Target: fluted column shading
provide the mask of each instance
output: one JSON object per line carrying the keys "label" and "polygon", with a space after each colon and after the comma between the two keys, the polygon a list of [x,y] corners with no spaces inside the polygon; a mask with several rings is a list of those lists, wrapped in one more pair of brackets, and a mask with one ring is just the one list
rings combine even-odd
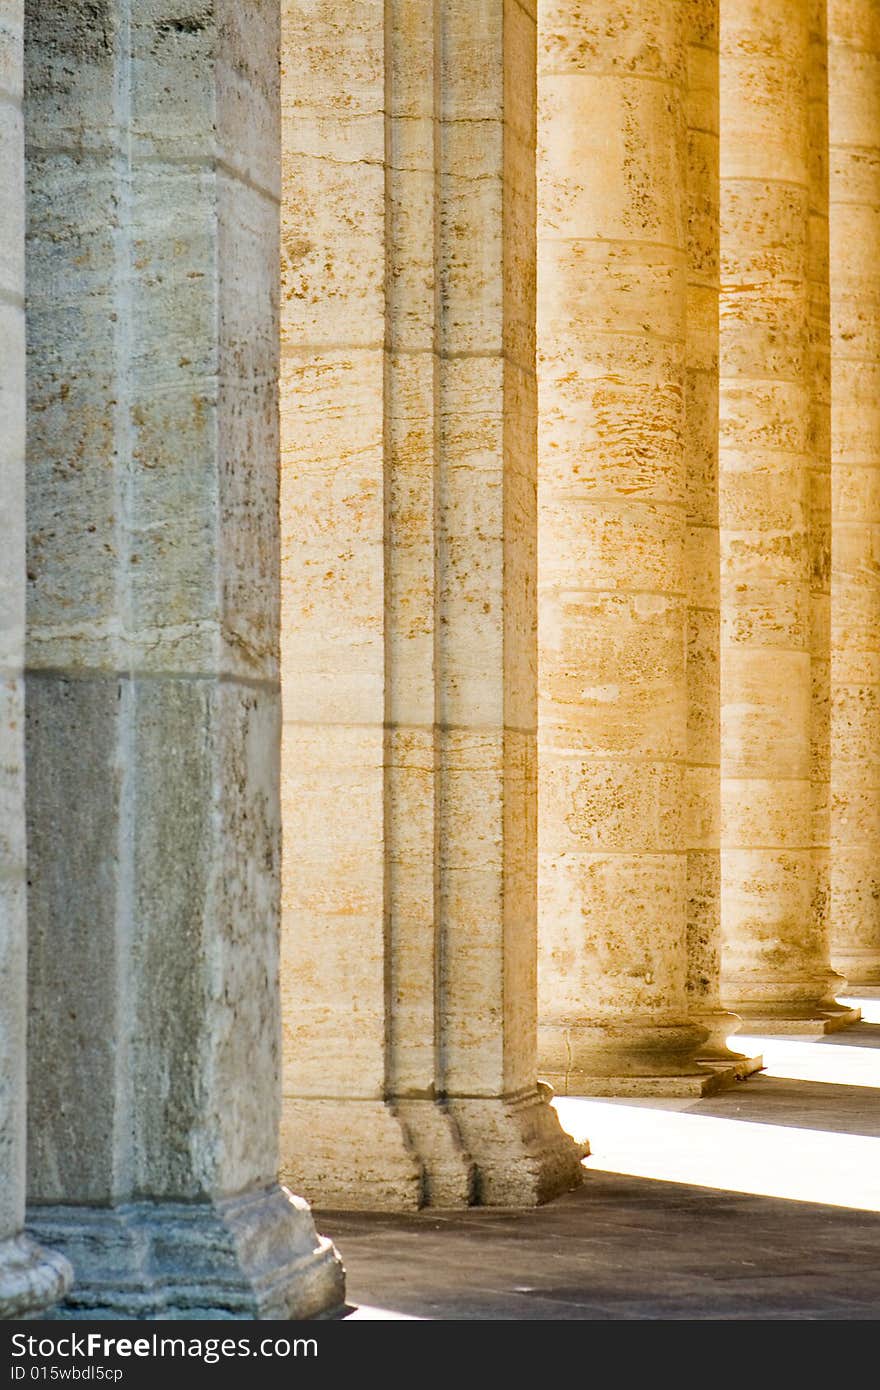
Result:
{"label": "fluted column shading", "polygon": [[833,555],[832,578],[832,962],[855,985],[880,986],[880,271],[880,10],[872,0],[831,0],[829,8],[830,233],[831,239]]}
{"label": "fluted column shading", "polygon": [[761,1061],[731,1050],[726,1039],[739,1028],[739,1019],[720,1005],[721,938],[721,877],[719,515],[718,481],[719,213],[719,95],[718,0],[686,0],[685,9],[687,52],[687,304],[686,308],[684,434],[687,515],[686,588],[688,601],[686,826],[687,872],[687,1002],[694,1018],[710,1033],[700,1050],[701,1060],[732,1067],[742,1076],[758,1069]]}
{"label": "fluted column shading", "polygon": [[23,5],[16,0],[0,0],[0,166],[3,172],[3,197],[0,207],[0,534],[0,799],[4,819],[0,836],[0,1161],[0,1319],[38,1317],[63,1296],[71,1280],[71,1269],[64,1259],[43,1249],[22,1232],[25,1204],[26,1081],[26,939],[27,935],[23,683],[25,579],[25,462],[24,149],[22,102]]}
{"label": "fluted column shading", "polygon": [[27,7],[28,305],[28,823],[30,866],[29,1189],[33,1226],[71,1257],[77,1277],[65,1314],[101,1318],[297,1318],[332,1312],[342,1304],[342,1271],[331,1244],[317,1236],[308,1208],[278,1184],[279,1054],[279,815],[277,297],[279,182],[278,9],[270,0],[240,6],[42,0]]}
{"label": "fluted column shading", "polygon": [[722,853],[723,993],[725,1002],[762,1031],[826,1032],[857,1017],[833,1000],[841,979],[830,968],[827,905],[828,798],[828,579],[827,298],[826,203],[823,196],[824,52],[820,7],[793,0],[721,1],[721,391],[720,396],[723,848]]}
{"label": "fluted column shading", "polygon": [[[539,8],[539,1053],[543,1075],[568,1094],[699,1094],[720,1085],[723,1073],[700,1068],[696,1059],[711,1030],[688,1014],[688,936],[706,935],[702,956],[713,971],[717,794],[713,790],[713,345],[711,326],[715,289],[710,207],[700,207],[695,166],[689,196],[688,54],[705,36],[709,10],[637,0],[592,5],[547,0]],[[712,123],[714,92],[701,94],[712,59],[692,51],[693,119],[702,102]],[[699,989],[700,1012],[719,1007],[709,970]]]}
{"label": "fluted column shading", "polygon": [[535,1203],[579,1181],[579,1150],[562,1131],[535,1076],[535,515],[534,228],[535,18],[519,0],[476,0],[472,3],[357,0],[341,22],[338,2],[287,5],[282,58],[285,106],[282,271],[282,653],[284,701],[284,1171],[317,1201],[357,1207]]}

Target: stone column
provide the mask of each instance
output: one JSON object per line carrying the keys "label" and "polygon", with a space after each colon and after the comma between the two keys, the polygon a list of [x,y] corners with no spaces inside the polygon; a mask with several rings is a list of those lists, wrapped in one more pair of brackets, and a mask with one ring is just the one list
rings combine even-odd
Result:
{"label": "stone column", "polygon": [[817,6],[798,0],[721,0],[721,85],[722,273],[721,322],[722,728],[723,820],[722,885],[725,1001],[760,1031],[820,1032],[843,1025],[858,1016],[833,1001],[841,980],[830,968],[827,911],[828,440],[823,424],[827,324],[822,285],[827,279],[821,151],[824,142],[823,43]]}
{"label": "stone column", "polygon": [[699,142],[688,142],[688,51],[693,75],[691,121],[707,106],[712,160],[711,10],[642,0],[586,5],[566,0],[544,0],[539,49],[539,640],[540,892],[539,1053],[544,1075],[567,1093],[698,1095],[719,1086],[726,1073],[697,1065],[702,1046],[723,1047],[724,1028],[710,972],[695,1002],[712,1027],[688,1015],[688,938],[704,933],[701,958],[711,963],[717,888],[712,880],[717,817],[713,787],[713,676],[717,618],[713,618],[713,307],[715,291],[711,186],[698,207]]}
{"label": "stone column", "polygon": [[880,986],[880,278],[880,12],[873,0],[831,0],[828,11],[829,30],[832,361],[833,564],[832,571],[832,961],[854,986]]}
{"label": "stone column", "polygon": [[25,1202],[26,1044],[26,938],[27,934],[23,684],[25,576],[25,386],[24,259],[24,149],[22,107],[22,5],[16,0],[0,0],[0,178],[4,194],[0,208],[0,441],[0,692],[0,802],[4,819],[0,839],[0,1033],[0,1320],[39,1316],[63,1296],[71,1280],[71,1269],[63,1258],[42,1248],[22,1232]]}
{"label": "stone column", "polygon": [[710,1034],[700,1049],[701,1060],[735,1069],[740,1077],[760,1068],[761,1058],[748,1058],[728,1047],[727,1038],[739,1028],[740,1020],[722,1007],[720,997],[721,936],[720,653],[718,448],[719,253],[720,244],[718,0],[688,0],[685,6],[687,50],[687,283],[684,439],[687,508],[686,591],[688,596],[686,825],[687,873],[687,998],[691,1014]]}
{"label": "stone column", "polygon": [[273,1],[217,7],[49,0],[28,5],[27,75],[29,368],[28,731],[31,955],[29,1184],[34,1226],[72,1257],[78,1279],[66,1311],[70,1316],[296,1318],[330,1311],[342,1302],[342,1272],[331,1244],[317,1237],[306,1205],[278,1185],[279,1051],[279,762],[277,469],[278,11]]}
{"label": "stone column", "polygon": [[535,1083],[534,767],[534,15],[516,0],[357,2],[339,22],[339,5],[289,5],[282,57],[285,82],[282,435],[285,920],[285,1171],[322,1204],[399,1207],[540,1201],[579,1180],[579,1154]]}

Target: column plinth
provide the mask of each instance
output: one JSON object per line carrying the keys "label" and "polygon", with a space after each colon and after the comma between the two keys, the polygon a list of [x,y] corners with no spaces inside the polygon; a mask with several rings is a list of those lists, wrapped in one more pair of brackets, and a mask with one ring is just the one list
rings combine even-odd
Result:
{"label": "column plinth", "polygon": [[164,1320],[170,1318],[268,1320],[303,1320],[338,1311],[343,1302],[343,1280],[338,1258],[330,1240],[315,1237],[309,1208],[285,1189],[277,1186],[233,1197],[193,1203],[167,1201],[119,1203],[110,1208],[52,1205],[31,1208],[29,1226],[66,1254],[79,1274],[69,1296],[53,1315],[57,1319],[115,1319]]}
{"label": "column plinth", "polygon": [[45,1248],[27,1234],[19,1233],[0,1242],[0,1319],[37,1319],[46,1317],[53,1306],[63,1299],[71,1284],[73,1272],[69,1261],[61,1254]]}

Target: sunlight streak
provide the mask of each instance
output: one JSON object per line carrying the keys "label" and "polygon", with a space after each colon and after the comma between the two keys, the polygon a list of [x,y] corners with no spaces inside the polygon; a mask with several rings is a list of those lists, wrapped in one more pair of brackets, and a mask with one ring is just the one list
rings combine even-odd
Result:
{"label": "sunlight streak", "polygon": [[[560,1097],[553,1100],[563,1127],[578,1140],[589,1139],[592,1152],[584,1166],[625,1175],[880,1213],[880,1137],[822,1128],[834,1100],[834,1086],[864,1089],[865,1119],[877,1126],[875,1090],[880,1089],[880,1046],[846,1044],[844,1032],[816,1040],[736,1035],[731,1044],[748,1052],[763,1052],[766,1068],[761,1077],[818,1082],[829,1090],[820,1097],[805,1090],[802,1108],[793,1116],[788,1097],[786,1115],[799,1124],[772,1124],[772,1106],[763,1103],[758,1121],[749,1117],[749,1087],[762,1085],[760,1078],[745,1083],[736,1095],[730,1091],[731,1118],[718,1116],[718,1100],[636,1100]],[[864,1023],[880,1024],[880,999],[855,997],[846,1000],[862,1007]],[[840,1090],[850,1108],[859,1105],[857,1092]]]}
{"label": "sunlight streak", "polygon": [[683,1102],[684,1110],[659,1110],[626,1102],[568,1097],[554,1101],[562,1124],[576,1139],[590,1138],[592,1153],[584,1166],[626,1175],[765,1196],[880,1212],[880,1138],[772,1125],[700,1115],[690,1108],[700,1102]]}

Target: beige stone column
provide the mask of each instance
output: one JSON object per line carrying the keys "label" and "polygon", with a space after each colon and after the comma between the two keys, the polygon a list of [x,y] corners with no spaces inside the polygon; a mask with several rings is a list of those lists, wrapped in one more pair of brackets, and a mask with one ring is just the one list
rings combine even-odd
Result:
{"label": "beige stone column", "polygon": [[740,1076],[759,1068],[761,1058],[748,1058],[728,1047],[727,1039],[740,1027],[740,1020],[722,1007],[720,997],[721,931],[720,640],[718,450],[719,255],[720,243],[718,0],[686,0],[687,80],[687,292],[685,355],[684,443],[687,499],[686,590],[688,599],[686,824],[687,876],[687,998],[692,1017],[710,1032],[700,1051],[701,1060],[734,1067]]}
{"label": "beige stone column", "polygon": [[826,1031],[857,1016],[833,1002],[841,980],[830,968],[827,912],[828,782],[828,612],[827,261],[823,158],[825,112],[821,7],[798,0],[721,0],[721,83],[722,275],[721,314],[722,737],[723,803],[722,902],[725,1002],[764,1031]]}
{"label": "beige stone column", "polygon": [[539,869],[540,896],[539,1051],[543,1074],[567,1093],[688,1095],[716,1088],[725,1076],[694,1061],[703,1045],[721,1052],[733,1022],[720,1016],[714,959],[717,951],[717,774],[714,424],[714,309],[717,279],[712,176],[715,102],[711,8],[638,0],[590,5],[550,0],[542,5],[539,50]]}
{"label": "beige stone column", "polygon": [[4,192],[0,212],[0,518],[0,803],[3,812],[0,839],[0,1163],[0,1319],[38,1317],[63,1296],[71,1280],[71,1268],[61,1256],[47,1252],[22,1233],[25,1203],[27,934],[23,686],[25,571],[25,486],[24,146],[22,108],[22,5],[16,0],[0,0],[0,182]]}
{"label": "beige stone column", "polygon": [[334,1310],[342,1299],[342,1271],[331,1244],[317,1236],[306,1204],[278,1185],[279,1051],[279,815],[277,297],[279,158],[277,67],[278,10],[273,1],[211,8],[137,0],[105,6],[52,1],[28,5],[27,75],[29,394],[28,493],[28,821],[31,891],[29,1186],[34,1226],[72,1257],[77,1278],[67,1311],[73,1316],[297,1318]]}
{"label": "beige stone column", "polygon": [[321,1203],[389,1207],[536,1202],[577,1181],[579,1155],[536,1086],[534,848],[534,16],[515,0],[362,2],[340,16],[336,2],[287,6],[284,39],[282,642],[284,709],[285,1171]]}
{"label": "beige stone column", "polygon": [[833,563],[832,570],[832,962],[855,985],[880,986],[880,268],[880,12],[874,0],[831,0],[828,10],[829,33],[832,370]]}

